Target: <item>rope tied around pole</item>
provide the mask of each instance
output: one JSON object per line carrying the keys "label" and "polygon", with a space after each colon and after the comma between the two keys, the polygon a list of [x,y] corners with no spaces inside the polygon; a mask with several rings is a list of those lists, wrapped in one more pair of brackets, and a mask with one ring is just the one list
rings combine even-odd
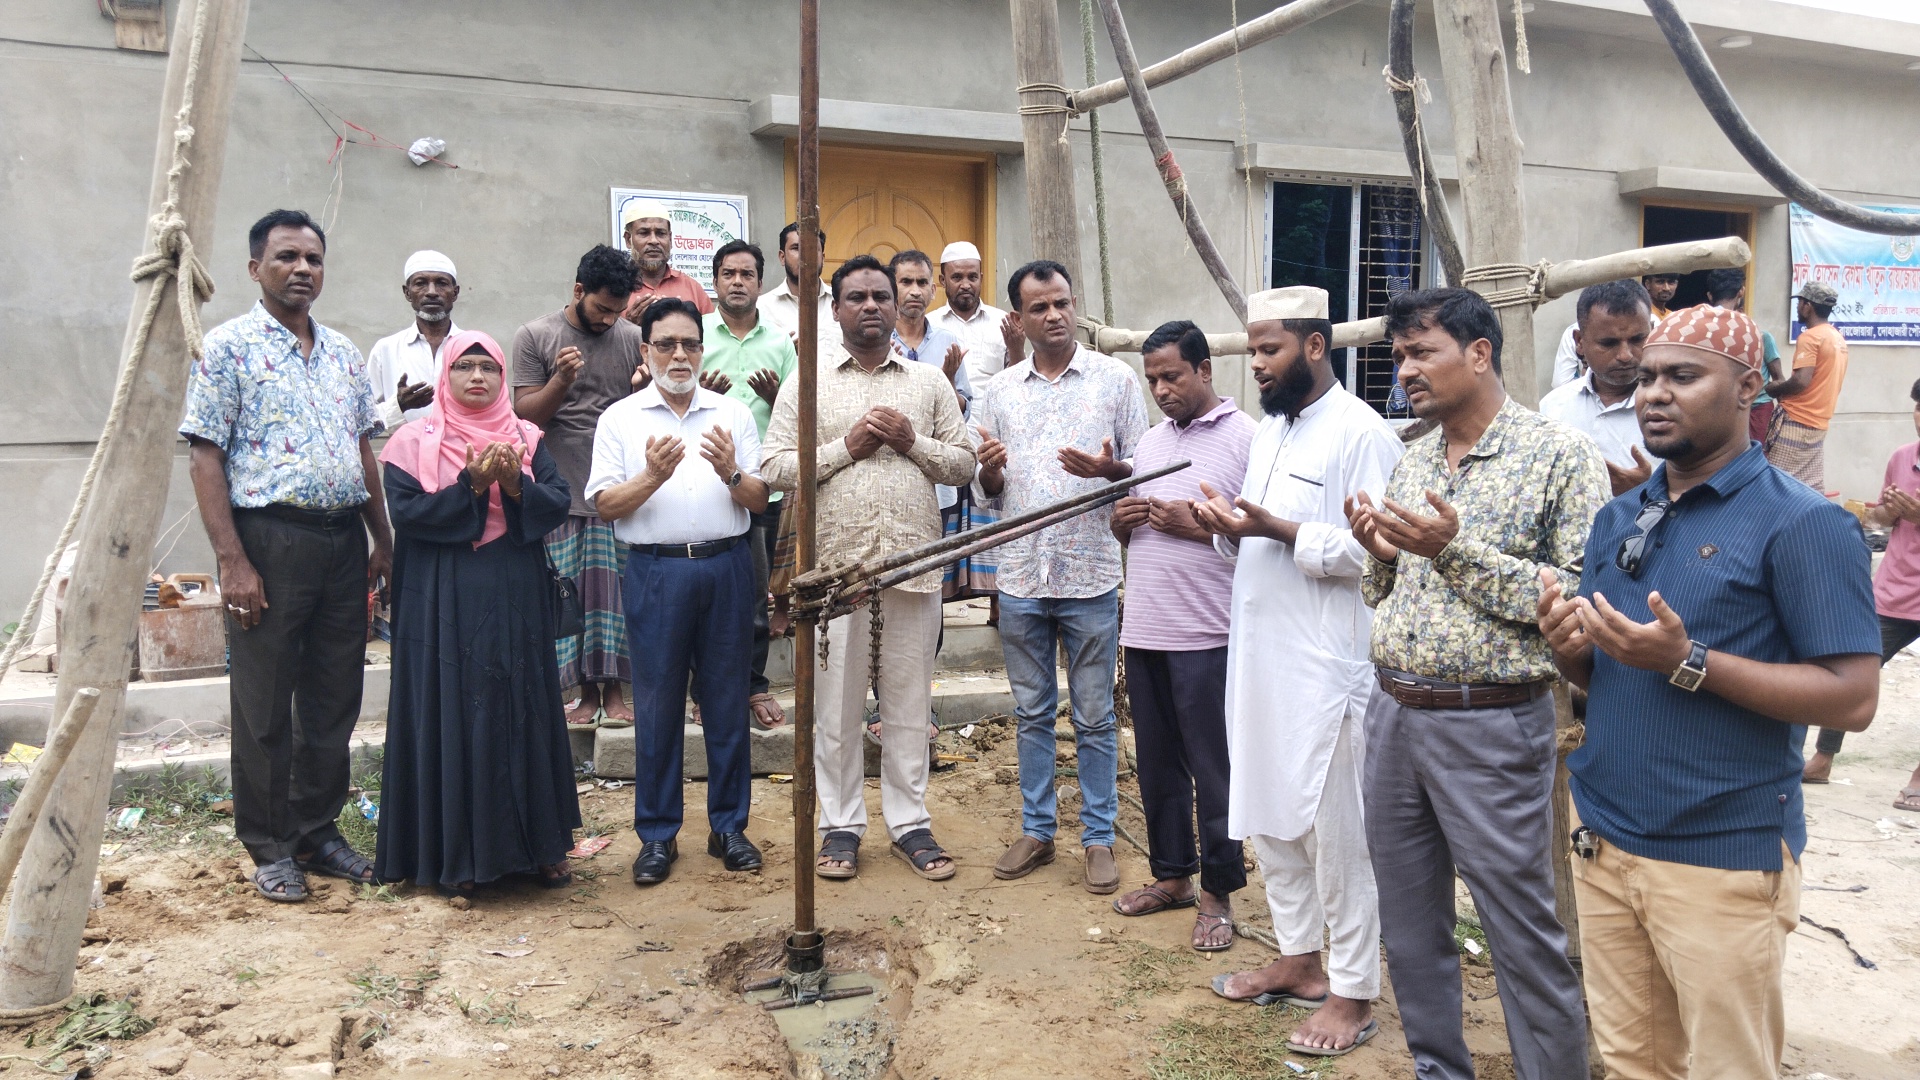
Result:
{"label": "rope tied around pole", "polygon": [[1501,280],[1520,277],[1527,278],[1525,285],[1487,291],[1477,290],[1492,308],[1499,309],[1522,306],[1537,307],[1548,300],[1545,291],[1545,275],[1553,265],[1550,260],[1543,259],[1532,265],[1513,263],[1492,263],[1467,268],[1462,275],[1460,285],[1468,288]]}
{"label": "rope tied around pole", "polygon": [[1515,25],[1515,66],[1523,73],[1531,74],[1529,43],[1525,23],[1525,15],[1528,5],[1522,0],[1513,0],[1512,9]]}
{"label": "rope tied around pole", "polygon": [[199,309],[214,293],[214,280],[196,255],[186,222],[178,211],[183,177],[191,162],[189,155],[195,133],[192,123],[195,91],[206,36],[210,3],[204,0],[197,6],[181,104],[175,115],[172,158],[167,175],[166,197],[158,213],[149,220],[150,250],[134,260],[130,277],[137,284],[151,280],[153,284],[117,380],[110,409],[73,506],[12,637],[0,653],[0,676],[9,670],[18,652],[33,636],[44,599],[61,556],[71,542],[86,509],[114,432],[119,428],[132,392],[139,361],[144,355],[160,310],[168,277],[176,280],[176,314],[182,326],[188,355],[196,361],[204,354]]}
{"label": "rope tied around pole", "polygon": [[[1076,114],[1071,105],[1071,91],[1061,84],[1046,82],[1025,83],[1016,88],[1016,92],[1023,99],[1017,110],[1020,116],[1041,116],[1059,114],[1063,116],[1058,142],[1062,145],[1068,145],[1068,122]],[[1030,94],[1059,95],[1059,101],[1044,100],[1034,101],[1023,100]]]}
{"label": "rope tied around pole", "polygon": [[1431,91],[1426,79],[1416,74],[1409,80],[1403,80],[1394,74],[1391,62],[1383,68],[1383,77],[1390,92],[1395,94],[1404,93],[1412,95],[1415,100],[1412,111],[1415,142],[1417,147],[1419,171],[1413,178],[1421,209],[1422,219],[1429,222],[1433,220],[1427,181],[1433,174],[1433,167],[1428,155],[1420,105],[1432,103]]}
{"label": "rope tied around pole", "polygon": [[1175,160],[1172,151],[1168,149],[1166,153],[1155,159],[1155,165],[1161,177],[1165,189],[1171,198],[1184,204],[1188,196],[1188,191],[1183,172]]}

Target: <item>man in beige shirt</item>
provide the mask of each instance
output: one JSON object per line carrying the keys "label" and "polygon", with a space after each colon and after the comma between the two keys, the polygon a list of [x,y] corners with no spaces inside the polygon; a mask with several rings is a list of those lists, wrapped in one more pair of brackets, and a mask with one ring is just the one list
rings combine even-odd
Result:
{"label": "man in beige shirt", "polygon": [[[940,539],[942,526],[935,484],[968,484],[976,461],[952,387],[938,367],[903,360],[889,348],[897,314],[894,275],[883,263],[863,254],[843,262],[832,277],[833,313],[842,340],[821,343],[818,390],[818,549],[821,566],[860,561]],[[925,799],[929,765],[926,728],[940,625],[940,572],[936,570],[881,593],[882,636],[877,679],[872,669],[869,607],[831,621],[825,629],[827,661],[816,688],[815,769],[821,808],[818,876],[839,879],[857,876],[859,846],[865,830],[863,721],[867,686],[875,683],[882,734],[882,809],[895,854],[930,881],[953,877],[954,862],[933,839]],[[798,486],[798,398],[795,380],[789,379],[777,398],[763,448],[761,474],[776,490],[793,491]]]}

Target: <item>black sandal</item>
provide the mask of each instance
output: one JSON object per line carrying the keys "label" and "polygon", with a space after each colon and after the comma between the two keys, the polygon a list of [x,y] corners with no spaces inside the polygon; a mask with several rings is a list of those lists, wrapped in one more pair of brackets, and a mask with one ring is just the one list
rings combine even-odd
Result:
{"label": "black sandal", "polygon": [[561,862],[540,867],[538,872],[539,882],[544,889],[556,890],[568,887],[573,883],[574,877],[568,862],[564,858]]}
{"label": "black sandal", "polygon": [[[942,881],[952,878],[957,870],[957,863],[934,839],[929,829],[922,828],[910,831],[891,845],[891,853],[907,862],[916,874],[924,879],[932,881]],[[942,859],[947,859],[947,865],[937,869],[928,869],[929,865]]]}
{"label": "black sandal", "polygon": [[[823,839],[816,860],[816,873],[820,878],[839,880],[855,878],[858,872],[860,836],[849,831],[839,830],[827,833]],[[827,862],[846,862],[849,866],[841,867],[827,866]]]}
{"label": "black sandal", "polygon": [[336,837],[303,858],[296,855],[293,861],[301,870],[342,879],[356,883],[372,884],[374,880],[373,864],[353,849],[345,839]]}
{"label": "black sandal", "polygon": [[270,901],[278,903],[295,903],[305,901],[309,896],[305,875],[294,859],[288,858],[257,867],[252,877],[253,884],[259,894]]}

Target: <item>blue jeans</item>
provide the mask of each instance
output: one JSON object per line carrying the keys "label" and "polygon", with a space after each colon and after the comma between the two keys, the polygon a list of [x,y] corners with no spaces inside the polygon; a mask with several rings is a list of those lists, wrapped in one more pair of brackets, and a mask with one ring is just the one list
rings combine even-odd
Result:
{"label": "blue jeans", "polygon": [[682,757],[689,681],[701,706],[709,769],[707,789],[708,817],[711,830],[724,833],[745,831],[750,803],[751,772],[747,698],[753,651],[752,605],[757,595],[751,550],[745,540],[723,554],[701,559],[628,554],[622,590],[632,663],[635,719],[635,830],[643,841],[673,840],[683,823]]}
{"label": "blue jeans", "polygon": [[1057,642],[1063,642],[1068,656],[1069,685],[1082,807],[1080,812],[1083,846],[1113,846],[1117,804],[1117,730],[1113,704],[1118,623],[1117,589],[1091,598],[1025,598],[1001,594],[999,628],[1017,716],[1020,783],[1023,805],[1023,833],[1037,840],[1052,841],[1057,825],[1055,785],[1055,730],[1058,693],[1055,659]]}

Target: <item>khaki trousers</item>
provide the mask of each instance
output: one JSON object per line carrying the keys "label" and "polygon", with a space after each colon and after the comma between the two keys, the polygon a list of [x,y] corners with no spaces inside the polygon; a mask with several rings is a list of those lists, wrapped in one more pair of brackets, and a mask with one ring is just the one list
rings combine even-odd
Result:
{"label": "khaki trousers", "polygon": [[[892,587],[882,592],[882,631],[878,709],[881,726],[881,807],[891,840],[930,825],[925,799],[929,770],[928,724],[930,720],[931,684],[942,620],[939,591],[915,593]],[[869,607],[863,603],[856,611],[828,622],[825,631],[829,659],[816,681],[815,775],[821,810],[818,827],[821,836],[840,829],[864,837],[867,819],[864,785],[865,706],[872,668]]]}
{"label": "khaki trousers", "polygon": [[1777,1077],[1784,1044],[1782,973],[1786,938],[1797,927],[1802,870],[1783,847],[1782,871],[1729,871],[1633,856],[1602,840],[1595,858],[1572,857],[1585,985],[1593,1031],[1609,1080],[1760,1080]]}

